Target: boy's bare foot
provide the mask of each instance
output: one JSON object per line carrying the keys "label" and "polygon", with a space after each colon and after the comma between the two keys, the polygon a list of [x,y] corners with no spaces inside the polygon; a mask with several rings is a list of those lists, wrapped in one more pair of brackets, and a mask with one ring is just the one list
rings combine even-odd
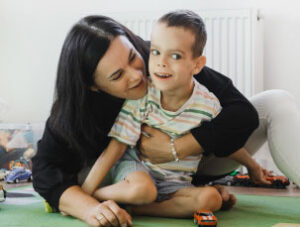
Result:
{"label": "boy's bare foot", "polygon": [[229,193],[224,186],[219,185],[215,185],[212,187],[215,187],[218,191],[220,194],[222,198],[222,205],[221,210],[229,210],[234,206],[236,202],[236,198],[235,195]]}

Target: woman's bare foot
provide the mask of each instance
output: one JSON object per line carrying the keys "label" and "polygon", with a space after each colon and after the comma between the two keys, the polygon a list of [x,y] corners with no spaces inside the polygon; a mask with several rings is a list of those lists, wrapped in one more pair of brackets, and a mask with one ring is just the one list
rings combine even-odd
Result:
{"label": "woman's bare foot", "polygon": [[234,206],[236,202],[236,198],[235,195],[229,193],[224,186],[219,185],[215,185],[212,187],[215,187],[218,191],[220,194],[222,198],[222,205],[221,210],[229,210]]}

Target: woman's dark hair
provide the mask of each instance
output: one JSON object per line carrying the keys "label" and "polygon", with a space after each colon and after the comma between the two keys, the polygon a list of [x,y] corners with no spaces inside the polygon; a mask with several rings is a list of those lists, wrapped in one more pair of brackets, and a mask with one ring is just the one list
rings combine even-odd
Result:
{"label": "woman's dark hair", "polygon": [[96,148],[97,141],[95,141],[96,135],[103,133],[100,128],[95,125],[95,118],[92,112],[90,103],[91,93],[90,87],[94,84],[94,75],[98,62],[102,58],[109,47],[112,40],[116,37],[122,35],[126,36],[131,42],[147,63],[148,51],[144,41],[137,37],[128,29],[109,17],[101,16],[87,16],[76,23],[68,34],[64,42],[61,53],[58,66],[54,102],[51,112],[50,121],[53,128],[67,143],[70,148],[84,156],[84,150],[88,150],[88,148]]}
{"label": "woman's dark hair", "polygon": [[193,46],[192,45],[193,55],[194,57],[198,57],[198,56],[202,55],[206,43],[207,37],[207,35],[205,25],[201,17],[197,14],[190,10],[175,10],[177,11],[172,11],[162,16],[158,21],[159,22],[165,23],[169,27],[182,27],[182,28],[190,30],[195,36],[195,42]]}

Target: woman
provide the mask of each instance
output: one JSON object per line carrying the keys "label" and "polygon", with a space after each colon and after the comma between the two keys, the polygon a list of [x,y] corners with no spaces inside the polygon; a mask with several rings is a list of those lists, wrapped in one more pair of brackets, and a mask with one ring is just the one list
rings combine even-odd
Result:
{"label": "woman", "polygon": [[[33,159],[33,183],[35,190],[49,202],[52,207],[56,209],[80,219],[93,226],[105,225],[109,223],[113,225],[130,224],[131,219],[128,213],[119,207],[112,201],[99,202],[92,197],[84,193],[79,185],[82,179],[77,179],[84,175],[85,167],[91,166],[109,142],[107,135],[125,99],[136,99],[142,97],[145,93],[145,76],[147,75],[148,47],[147,43],[135,36],[127,29],[111,19],[103,16],[91,16],[83,19],[76,24],[69,33],[64,43],[59,62],[56,85],[56,98],[42,138],[39,142],[37,155]],[[195,78],[218,97],[223,108],[221,113],[213,121],[204,123],[189,134],[176,140],[175,145],[179,158],[195,153],[204,152],[207,156],[199,166],[199,173],[195,179],[195,183],[202,183],[207,180],[207,176],[217,176],[225,174],[235,169],[237,162],[231,163],[231,158],[247,166],[251,162],[253,177],[257,182],[266,182],[266,173],[246,152],[242,149],[248,138],[258,125],[258,118],[256,110],[236,89],[228,78],[206,67]],[[142,136],[140,148],[144,156],[155,162],[169,161],[173,158],[170,148],[170,138],[158,131],[150,128],[143,129],[151,135],[150,139]],[[134,210],[136,214],[152,215],[161,214],[160,204],[151,204]],[[124,36],[129,40],[128,44],[119,48],[110,49],[111,42],[118,36]],[[265,137],[256,133],[252,135],[247,144],[252,145],[251,138],[258,146],[252,147],[251,154],[256,150]],[[211,160],[220,160],[225,162],[210,169],[206,164]],[[107,74],[107,81],[98,81],[99,73]],[[279,99],[286,100],[287,95],[279,93]],[[225,193],[222,199],[226,200],[229,195]],[[270,100],[261,99],[263,103]],[[122,79],[122,83],[114,83]],[[215,157],[230,157],[221,159]],[[269,96],[277,98],[274,94]],[[157,153],[161,154],[158,158]]]}

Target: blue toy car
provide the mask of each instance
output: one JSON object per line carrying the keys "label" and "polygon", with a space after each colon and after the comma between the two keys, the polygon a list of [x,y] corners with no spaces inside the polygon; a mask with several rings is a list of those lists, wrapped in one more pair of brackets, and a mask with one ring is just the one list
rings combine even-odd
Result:
{"label": "blue toy car", "polygon": [[13,170],[5,177],[5,181],[8,183],[19,183],[21,181],[28,181],[28,182],[32,181],[32,172],[30,170],[26,169],[23,167],[16,167],[18,168],[13,168]]}

